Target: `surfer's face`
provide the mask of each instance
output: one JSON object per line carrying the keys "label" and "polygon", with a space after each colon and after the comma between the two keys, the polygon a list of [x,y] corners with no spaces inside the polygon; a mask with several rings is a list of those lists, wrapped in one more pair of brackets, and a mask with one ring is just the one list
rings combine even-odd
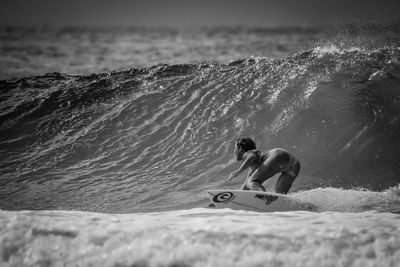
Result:
{"label": "surfer's face", "polygon": [[236,145],[235,146],[235,151],[236,159],[239,161],[243,159],[243,152],[240,146]]}

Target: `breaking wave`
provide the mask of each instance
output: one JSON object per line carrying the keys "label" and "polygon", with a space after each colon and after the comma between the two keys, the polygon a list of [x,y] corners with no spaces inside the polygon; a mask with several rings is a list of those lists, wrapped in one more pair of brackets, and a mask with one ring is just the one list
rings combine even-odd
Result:
{"label": "breaking wave", "polygon": [[381,191],[396,187],[400,180],[399,154],[400,150],[400,48],[390,46],[377,49],[345,48],[326,44],[283,59],[247,58],[224,64],[206,64],[158,65],[147,68],[79,76],[54,73],[38,76],[0,81],[0,129],[1,171],[0,181],[1,209],[73,209],[107,211],[161,210],[196,206],[204,202],[204,189],[229,186],[223,183],[228,173],[238,166],[233,159],[233,143],[238,135],[250,135],[262,149],[282,147],[294,153],[302,164],[302,170],[292,189],[306,195],[318,188],[333,188]]}

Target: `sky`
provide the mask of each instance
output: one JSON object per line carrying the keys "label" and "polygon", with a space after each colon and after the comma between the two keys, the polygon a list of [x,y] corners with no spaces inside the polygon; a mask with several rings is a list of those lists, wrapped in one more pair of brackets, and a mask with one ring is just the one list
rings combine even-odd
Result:
{"label": "sky", "polygon": [[0,25],[51,25],[55,26],[96,25],[153,26],[171,26],[175,27],[196,26],[235,26],[239,25],[254,26],[315,26],[335,23],[358,22],[372,22],[393,21],[400,22],[400,0],[395,0],[1,0],[0,17]]}

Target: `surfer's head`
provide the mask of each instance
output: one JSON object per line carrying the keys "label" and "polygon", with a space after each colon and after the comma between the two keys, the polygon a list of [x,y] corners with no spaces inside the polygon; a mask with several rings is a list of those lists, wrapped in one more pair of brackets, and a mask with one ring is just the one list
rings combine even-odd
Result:
{"label": "surfer's head", "polygon": [[242,160],[243,158],[243,154],[248,151],[254,149],[256,149],[256,145],[254,141],[250,138],[246,137],[239,137],[236,142],[235,148],[235,152],[237,160]]}

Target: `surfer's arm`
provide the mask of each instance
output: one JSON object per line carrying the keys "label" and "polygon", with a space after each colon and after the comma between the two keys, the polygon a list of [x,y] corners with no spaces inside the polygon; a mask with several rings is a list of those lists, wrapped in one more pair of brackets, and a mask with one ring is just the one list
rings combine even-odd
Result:
{"label": "surfer's arm", "polygon": [[257,157],[256,156],[254,153],[249,153],[245,159],[243,163],[238,170],[235,171],[230,174],[228,178],[228,181],[231,181],[233,178],[238,176],[244,171],[255,163]]}

